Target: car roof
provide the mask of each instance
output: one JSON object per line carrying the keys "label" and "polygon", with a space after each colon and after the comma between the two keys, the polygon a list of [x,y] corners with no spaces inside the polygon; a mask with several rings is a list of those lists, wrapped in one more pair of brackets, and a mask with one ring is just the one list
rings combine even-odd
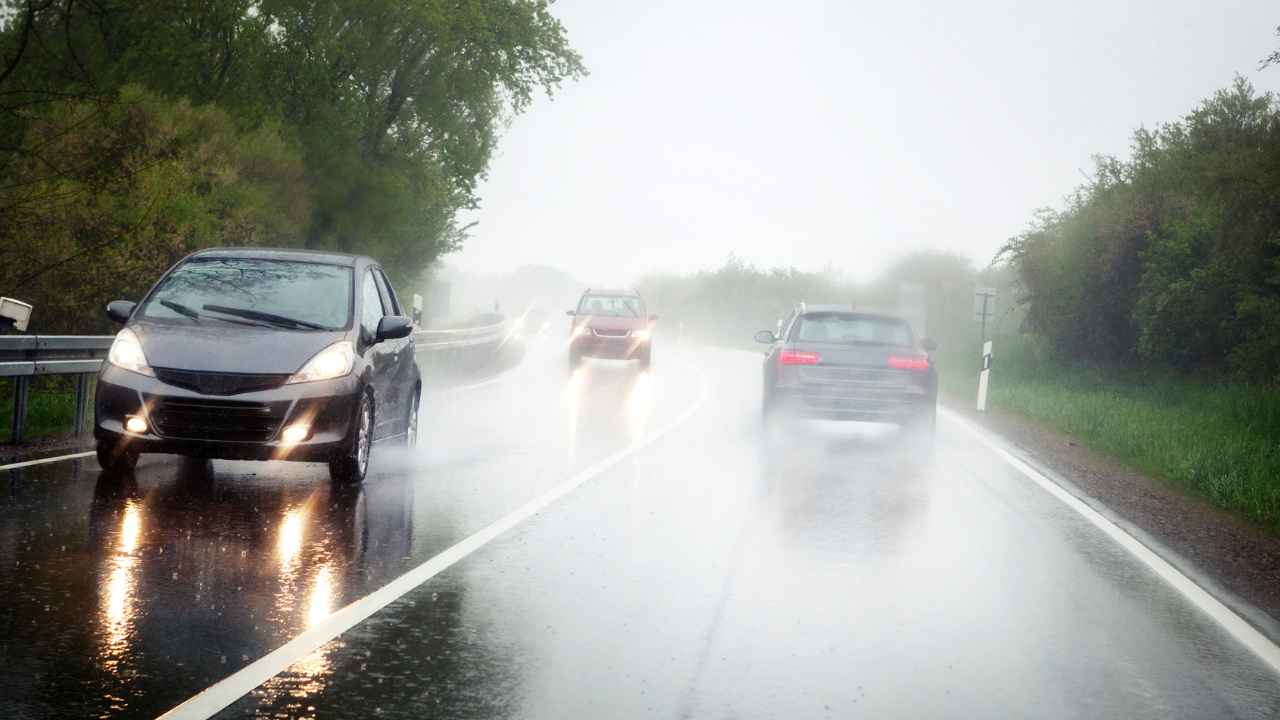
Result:
{"label": "car roof", "polygon": [[202,250],[192,254],[189,258],[255,258],[275,260],[292,260],[348,266],[354,266],[361,260],[376,264],[371,258],[339,252],[284,248],[242,247],[225,247]]}
{"label": "car roof", "polygon": [[639,297],[639,293],[636,290],[624,289],[589,288],[582,294],[587,295],[601,295],[628,296]]}
{"label": "car roof", "polygon": [[800,316],[839,314],[851,316],[900,322],[907,322],[905,318],[888,313],[852,310],[850,306],[844,305],[811,305],[801,309]]}
{"label": "car roof", "polygon": [[799,310],[803,314],[822,312],[856,312],[854,305],[852,303],[836,304],[807,304],[801,303]]}

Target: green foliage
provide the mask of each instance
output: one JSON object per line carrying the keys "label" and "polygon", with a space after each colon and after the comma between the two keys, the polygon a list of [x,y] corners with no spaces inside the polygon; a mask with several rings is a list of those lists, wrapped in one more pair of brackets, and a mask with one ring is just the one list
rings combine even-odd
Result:
{"label": "green foliage", "polygon": [[1271,93],[1259,95],[1248,82],[1240,78],[1178,122],[1135,133],[1131,159],[1100,158],[1094,180],[1079,189],[1063,212],[1043,211],[1028,231],[1010,241],[1001,252],[1018,271],[1028,305],[1026,328],[1047,338],[1061,357],[1091,365],[1124,366],[1140,363],[1164,368],[1233,370],[1253,380],[1272,382],[1280,379],[1280,368],[1274,351],[1280,343],[1275,315],[1280,295],[1280,105]]}
{"label": "green foliage", "polygon": [[169,100],[135,86],[125,86],[114,100],[65,102],[43,106],[30,114],[26,138],[32,149],[11,164],[17,181],[0,188],[0,286],[34,302],[43,332],[78,332],[107,329],[100,308],[114,297],[139,297],[166,267],[189,252],[206,245],[279,245],[299,236],[310,214],[302,161],[274,124],[240,132],[226,112],[209,105],[194,107],[185,100]]}
{"label": "green foliage", "polygon": [[[0,24],[0,177],[16,179],[0,189],[0,238],[26,268],[0,276],[9,293],[39,298],[36,323],[44,332],[52,321],[85,330],[97,315],[103,284],[80,274],[133,272],[152,279],[158,261],[203,246],[264,242],[366,253],[379,257],[397,281],[408,280],[465,239],[453,220],[458,211],[478,206],[477,190],[506,119],[527,107],[538,90],[553,93],[563,80],[583,74],[580,58],[568,47],[563,28],[541,0],[194,0],[163,4],[127,0],[8,2],[8,20]],[[40,288],[28,288],[32,271],[78,296],[57,310],[82,310],[55,316]],[[110,262],[89,266],[100,247]],[[52,225],[50,242],[33,221]],[[138,288],[117,280],[112,291]]]}

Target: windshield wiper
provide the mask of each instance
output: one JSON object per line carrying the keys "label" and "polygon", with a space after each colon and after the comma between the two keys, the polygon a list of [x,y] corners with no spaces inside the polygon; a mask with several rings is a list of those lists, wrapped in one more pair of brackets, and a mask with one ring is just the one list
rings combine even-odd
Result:
{"label": "windshield wiper", "polygon": [[197,311],[187,306],[177,302],[168,300],[160,300],[159,303],[163,306],[192,320],[198,323],[200,315]]}
{"label": "windshield wiper", "polygon": [[231,315],[288,327],[313,329],[322,330],[327,329],[325,326],[311,322],[251,309],[205,304],[203,310]]}

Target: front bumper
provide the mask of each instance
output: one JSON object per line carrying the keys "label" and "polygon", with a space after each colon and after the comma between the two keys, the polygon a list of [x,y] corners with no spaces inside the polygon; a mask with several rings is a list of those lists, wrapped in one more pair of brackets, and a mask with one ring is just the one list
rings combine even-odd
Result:
{"label": "front bumper", "polygon": [[629,336],[612,337],[589,334],[583,334],[571,340],[570,349],[571,353],[578,356],[602,359],[609,359],[626,360],[637,359],[648,354],[651,346],[651,339],[640,340]]}
{"label": "front bumper", "polygon": [[[228,395],[205,395],[104,363],[96,391],[94,435],[100,442],[125,444],[139,453],[170,453],[220,459],[325,461],[344,449],[354,422],[355,409],[360,387],[355,377],[282,386],[268,390]],[[305,422],[312,428],[306,439],[294,444],[282,442],[280,432],[287,425]],[[128,432],[123,425],[127,415],[143,416],[149,429],[143,434]]]}

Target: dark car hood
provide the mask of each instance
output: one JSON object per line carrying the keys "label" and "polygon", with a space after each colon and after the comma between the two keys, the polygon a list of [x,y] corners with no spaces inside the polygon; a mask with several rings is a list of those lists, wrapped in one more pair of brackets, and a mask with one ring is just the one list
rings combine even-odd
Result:
{"label": "dark car hood", "polygon": [[307,360],[330,344],[344,338],[345,332],[301,331],[236,326],[219,323],[191,324],[172,324],[141,322],[130,326],[141,342],[147,361],[152,367],[234,373],[285,374],[296,372]]}

